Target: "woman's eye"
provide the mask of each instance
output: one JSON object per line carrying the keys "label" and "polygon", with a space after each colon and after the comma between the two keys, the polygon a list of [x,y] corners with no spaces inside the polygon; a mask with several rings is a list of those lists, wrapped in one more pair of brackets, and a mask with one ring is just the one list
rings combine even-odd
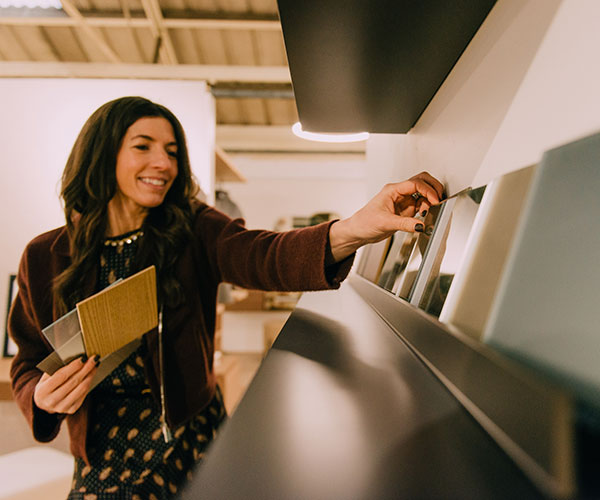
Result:
{"label": "woman's eye", "polygon": [[139,150],[145,151],[149,149],[147,145],[143,144],[138,144],[133,147]]}
{"label": "woman's eye", "polygon": [[172,157],[173,158],[177,158],[177,151],[167,151],[168,155]]}

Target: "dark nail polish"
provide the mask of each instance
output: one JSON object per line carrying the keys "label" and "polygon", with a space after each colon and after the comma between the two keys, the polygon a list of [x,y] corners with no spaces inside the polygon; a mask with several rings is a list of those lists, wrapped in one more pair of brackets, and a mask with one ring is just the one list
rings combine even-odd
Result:
{"label": "dark nail polish", "polygon": [[420,223],[419,223],[415,225],[414,230],[417,232],[423,232],[424,230],[424,225]]}
{"label": "dark nail polish", "polygon": [[421,213],[421,216],[425,217],[427,214],[428,213],[427,210],[423,210]]}
{"label": "dark nail polish", "polygon": [[94,359],[94,362],[97,367],[100,363],[100,356],[97,354],[96,354],[93,359]]}
{"label": "dark nail polish", "polygon": [[82,363],[86,363],[88,359],[88,358],[86,354],[82,354],[84,355],[80,356],[80,359]]}

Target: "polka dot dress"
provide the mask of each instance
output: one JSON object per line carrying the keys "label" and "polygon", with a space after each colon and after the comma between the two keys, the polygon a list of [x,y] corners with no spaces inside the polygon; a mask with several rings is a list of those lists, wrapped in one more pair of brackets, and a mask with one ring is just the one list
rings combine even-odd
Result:
{"label": "polka dot dress", "polygon": [[[184,425],[172,430],[173,438],[166,443],[162,433],[160,409],[152,396],[144,375],[143,352],[141,347],[123,362],[90,393],[92,403],[87,441],[87,447],[90,467],[82,459],[76,458],[72,489],[68,498],[72,500],[160,500],[173,498],[191,476],[192,469],[201,460],[206,449],[226,415],[222,398],[219,391],[208,407]],[[100,278],[100,289],[123,277],[127,277],[137,248],[137,231],[108,240],[101,257]]]}

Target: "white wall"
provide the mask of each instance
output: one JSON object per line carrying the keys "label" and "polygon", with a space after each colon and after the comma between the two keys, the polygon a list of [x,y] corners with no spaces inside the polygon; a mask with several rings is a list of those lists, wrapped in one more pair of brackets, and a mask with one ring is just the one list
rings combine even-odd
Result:
{"label": "white wall", "polygon": [[2,237],[0,241],[0,307],[4,318],[7,299],[8,276],[16,272],[21,254],[28,241],[38,234],[64,224],[64,218],[58,198],[60,179],[66,160],[81,126],[92,112],[105,102],[126,95],[140,95],[165,105],[179,118],[186,132],[193,171],[205,192],[212,193],[214,184],[214,152],[215,118],[214,100],[202,82],[70,79],[0,79],[0,136],[2,140],[0,198],[0,226]]}
{"label": "white wall", "polygon": [[500,175],[537,162],[545,150],[585,135],[600,131],[600,67],[598,63],[600,4],[597,0],[499,0],[413,129],[406,135],[373,135],[367,145],[367,159],[370,172],[376,172],[375,178],[370,181],[370,190],[384,182],[402,179],[424,169],[446,182],[449,195],[469,185],[480,186]]}
{"label": "white wall", "polygon": [[364,155],[329,155],[325,158],[321,155],[283,156],[275,155],[231,155],[233,161],[247,178],[247,183],[225,183],[221,186],[239,206],[246,220],[247,227],[273,229],[276,220],[281,217],[308,216],[321,212],[336,212],[342,217],[350,216],[366,202],[366,160]]}
{"label": "white wall", "polygon": [[[366,176],[366,155],[314,154],[276,155],[270,154],[230,154],[232,161],[249,181],[245,183],[223,183],[220,187],[229,193],[230,197],[240,208],[249,228],[274,229],[274,225],[280,217],[308,216],[322,212],[334,212],[343,217],[350,216],[367,201]],[[263,323],[268,320],[284,320],[290,312],[273,311],[265,312],[239,312],[229,311],[224,314],[222,345],[224,352],[262,352],[264,347],[263,332]]]}

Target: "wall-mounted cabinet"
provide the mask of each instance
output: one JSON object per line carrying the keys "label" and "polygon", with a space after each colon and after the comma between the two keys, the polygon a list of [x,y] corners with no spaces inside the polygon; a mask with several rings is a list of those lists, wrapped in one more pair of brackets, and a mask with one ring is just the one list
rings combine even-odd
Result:
{"label": "wall-mounted cabinet", "polygon": [[430,0],[426,1],[404,0],[277,0],[299,118],[305,130],[326,132],[367,131],[377,133],[404,133],[412,127],[440,86],[497,0]]}
{"label": "wall-mounted cabinet", "polygon": [[598,464],[598,452],[590,454],[600,441],[600,339],[597,326],[597,304],[600,279],[600,222],[600,168],[600,133],[546,152],[540,163],[503,176],[432,208],[424,220],[425,232],[419,235],[398,233],[389,240],[365,251],[356,271],[361,277],[353,282],[367,300],[413,348],[540,488],[553,497],[585,497],[599,493],[586,472]]}

